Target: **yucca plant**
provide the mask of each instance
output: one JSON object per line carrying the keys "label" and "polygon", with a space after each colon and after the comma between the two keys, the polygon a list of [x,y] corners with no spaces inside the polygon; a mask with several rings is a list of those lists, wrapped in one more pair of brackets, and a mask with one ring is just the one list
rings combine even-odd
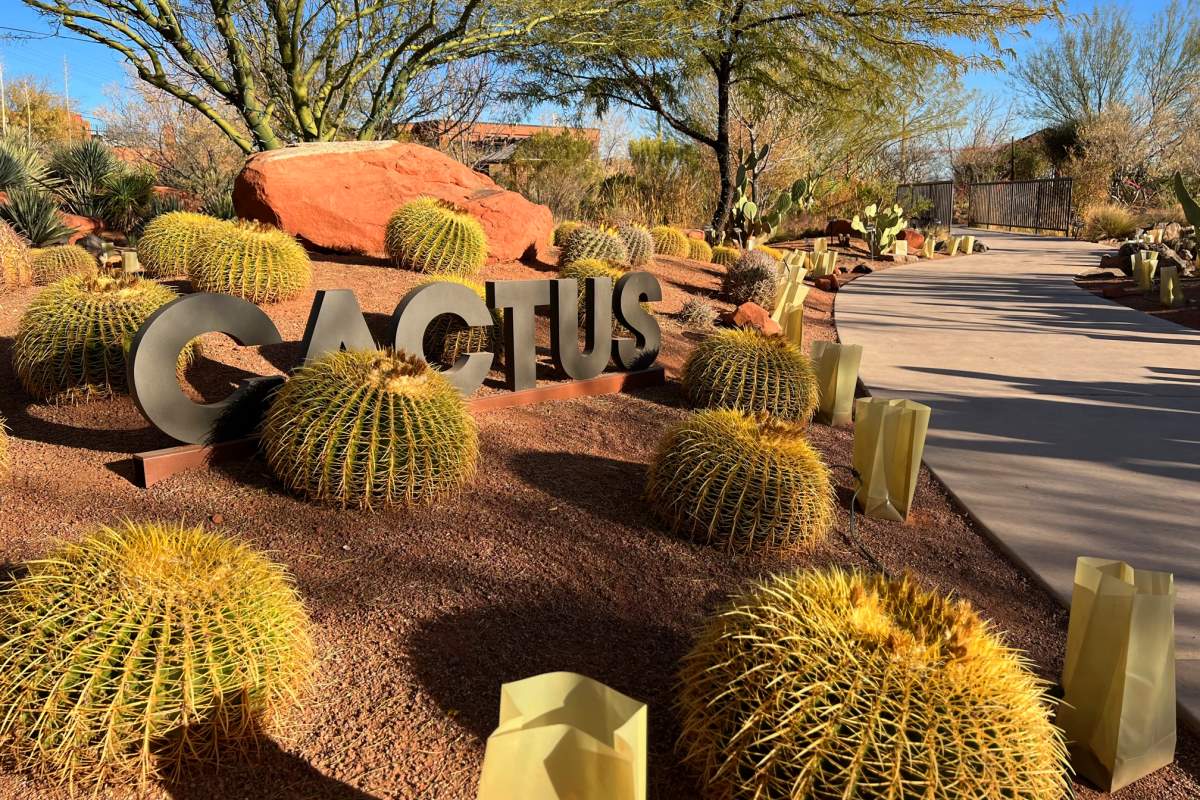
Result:
{"label": "yucca plant", "polygon": [[654,252],[658,255],[686,258],[689,253],[688,237],[682,230],[666,225],[652,227],[650,231],[653,240]]}
{"label": "yucca plant", "polygon": [[32,258],[26,242],[5,222],[0,222],[0,291],[29,286],[32,282]]}
{"label": "yucca plant", "polygon": [[[460,356],[466,353],[488,351],[499,354],[500,328],[503,322],[503,310],[492,310],[493,325],[489,326],[467,326],[456,315],[444,314],[434,318],[426,328],[423,343],[424,356],[431,363],[436,363],[446,367],[452,367]],[[466,286],[476,293],[482,301],[487,299],[484,285],[472,280],[456,276],[447,275],[425,280],[420,285],[442,282],[451,282]]]}
{"label": "yucca plant", "polygon": [[767,415],[750,416],[738,411],[714,410],[697,412],[669,430],[650,466],[645,495],[655,515],[675,533],[731,552],[756,553],[787,550],[823,540],[834,522],[834,497],[829,470],[795,424],[773,420]]}
{"label": "yucca plant", "polygon": [[558,224],[554,229],[552,235],[552,244],[561,247],[573,232],[584,226],[583,222],[572,220],[567,220]]}
{"label": "yucca plant", "polygon": [[223,220],[235,220],[237,216],[231,189],[217,192],[206,197],[201,208],[202,213]]}
{"label": "yucca plant", "polygon": [[0,219],[7,223],[34,247],[44,247],[66,241],[75,231],[64,223],[57,199],[52,195],[37,189],[15,189],[8,193],[7,199],[0,207]]}
{"label": "yucca plant", "polygon": [[281,482],[291,491],[304,498],[345,507],[406,506],[431,502],[461,488],[474,475],[478,450],[476,426],[459,391],[418,357],[388,350],[335,352],[305,364],[278,390],[266,417],[262,437],[267,461]]}
{"label": "yucca plant", "polygon": [[486,236],[478,220],[470,214],[452,204],[429,197],[422,197],[404,204],[391,215],[385,231],[385,247],[391,259],[397,266],[426,273],[457,275],[468,277],[477,273],[484,264],[488,253]]}
{"label": "yucca plant", "polygon": [[10,193],[17,190],[34,189],[48,189],[53,187],[53,180],[49,174],[44,160],[38,150],[26,142],[23,138],[6,137],[0,139],[0,192]]}
{"label": "yucca plant", "polygon": [[704,239],[688,238],[688,244],[689,250],[687,257],[692,260],[699,261],[703,263],[710,263],[713,259],[713,250]]}
{"label": "yucca plant", "polygon": [[57,191],[65,209],[74,214],[94,218],[103,218],[105,210],[106,180],[121,169],[121,163],[109,147],[99,140],[90,138],[80,142],[60,149],[53,154],[49,163],[49,172],[62,182]]}
{"label": "yucca plant", "polygon": [[196,291],[227,294],[245,299],[255,304],[279,302],[293,298],[309,286],[312,279],[312,267],[308,254],[295,238],[279,229],[249,222],[216,224],[189,254],[187,261],[188,278]]}
{"label": "yucca plant", "polygon": [[32,264],[32,276],[34,285],[47,285],[70,275],[88,275],[97,272],[98,264],[96,257],[79,245],[57,245],[31,250]]}
{"label": "yucca plant", "polygon": [[154,196],[155,176],[151,172],[126,170],[122,169],[108,176],[104,182],[104,196],[103,219],[110,228],[123,232],[128,236],[136,237],[145,221]]}
{"label": "yucca plant", "polygon": [[817,405],[819,393],[816,376],[811,360],[782,336],[766,336],[753,329],[734,329],[716,332],[695,347],[684,365],[682,382],[685,395],[694,407],[736,409],[751,413],[766,412],[778,419],[803,423],[809,421]]}
{"label": "yucca plant", "polygon": [[285,569],[247,545],[214,532],[177,523],[126,522],[114,527],[100,527],[34,563],[0,594],[0,754],[14,767],[74,788],[169,777],[194,760],[214,762],[233,753],[254,750],[256,737],[272,730],[298,702],[311,679],[313,653],[308,616]]}
{"label": "yucca plant", "polygon": [[629,264],[634,267],[641,266],[651,261],[655,253],[653,238],[648,230],[640,225],[629,223],[618,227],[618,234],[625,246]]}
{"label": "yucca plant", "polygon": [[188,273],[190,260],[199,256],[201,252],[227,223],[210,216],[184,211],[171,211],[155,217],[147,224],[137,244],[138,259],[148,275],[155,278],[169,278]]}
{"label": "yucca plant", "polygon": [[[58,402],[86,401],[109,396],[126,388],[126,346],[154,310],[177,297],[172,290],[153,281],[135,276],[116,277],[95,274],[70,276],[50,285],[35,297],[20,320],[12,349],[13,369],[25,390],[36,399]],[[194,355],[192,346],[181,354],[180,367],[186,366]]]}
{"label": "yucca plant", "polygon": [[779,289],[779,263],[772,257],[761,250],[750,250],[742,253],[737,262],[727,268],[723,277],[721,291],[727,300],[736,305],[753,302],[767,309],[772,309]]}
{"label": "yucca plant", "polygon": [[559,265],[565,265],[584,259],[597,259],[603,261],[619,263],[629,263],[629,254],[622,239],[615,230],[601,227],[584,226],[573,231],[561,247]]}
{"label": "yucca plant", "polygon": [[736,264],[741,256],[741,252],[738,248],[734,247],[719,245],[713,249],[711,260],[715,264],[727,267]]}
{"label": "yucca plant", "polygon": [[683,663],[679,678],[680,753],[698,772],[707,797],[740,800],[768,798],[851,798],[855,800],[1023,798],[1027,800],[1062,800],[1070,795],[1064,734],[1052,724],[1047,684],[1031,672],[1022,653],[1011,648],[967,602],[922,589],[907,577],[896,579],[832,570],[774,576],[746,591],[708,621]]}

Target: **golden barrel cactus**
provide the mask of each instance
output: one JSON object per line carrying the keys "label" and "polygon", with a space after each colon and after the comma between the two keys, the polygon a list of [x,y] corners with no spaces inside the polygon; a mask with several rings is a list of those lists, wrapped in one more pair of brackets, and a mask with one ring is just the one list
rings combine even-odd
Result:
{"label": "golden barrel cactus", "polygon": [[400,267],[430,274],[469,276],[476,274],[484,264],[488,253],[486,236],[480,223],[475,217],[452,204],[430,197],[422,197],[404,204],[393,213],[387,224],[385,232],[385,248],[393,262]]}
{"label": "golden barrel cactus", "polygon": [[[126,388],[126,347],[148,317],[160,307],[177,297],[172,290],[153,281],[136,276],[78,275],[65,278],[47,287],[33,299],[19,323],[12,351],[12,366],[22,386],[35,399],[57,401],[85,401],[109,396]],[[194,356],[194,346],[181,353],[181,368]]]}
{"label": "golden barrel cactus", "polygon": [[747,591],[709,620],[681,668],[679,705],[683,727],[678,746],[685,760],[699,772],[706,797],[734,800],[773,798],[971,800],[994,799],[1061,800],[1069,795],[1063,734],[1051,723],[1047,685],[1030,672],[1021,653],[1007,646],[967,602],[918,588],[908,577],[895,580],[834,569],[773,577]]}
{"label": "golden barrel cactus", "polygon": [[618,263],[629,263],[629,253],[621,236],[613,229],[602,227],[583,226],[574,230],[561,246],[559,264],[564,266],[580,260],[593,259]]}
{"label": "golden barrel cactus", "polygon": [[649,263],[655,254],[653,239],[649,231],[641,225],[628,223],[621,225],[618,229],[618,233],[627,250],[629,265],[635,268]]}
{"label": "golden barrel cactus", "polygon": [[32,259],[26,241],[6,223],[0,220],[0,291],[30,286],[32,282]]}
{"label": "golden barrel cactus", "polygon": [[254,750],[254,739],[294,706],[310,678],[312,651],[307,614],[285,570],[246,545],[212,532],[183,525],[127,522],[113,528],[100,527],[41,561],[35,561],[0,594],[0,757],[17,768],[72,787],[170,776],[191,760],[214,761],[231,753]]}
{"label": "golden barrel cactus", "polygon": [[153,218],[147,225],[137,244],[137,253],[139,261],[148,276],[156,278],[169,278],[188,274],[190,259],[197,257],[219,231],[231,223],[203,214],[184,211],[172,211]]}
{"label": "golden barrel cactus", "polygon": [[257,304],[279,302],[293,298],[309,286],[312,279],[311,261],[303,246],[292,236],[276,228],[250,222],[224,223],[213,228],[193,256],[188,259],[188,277],[196,291],[233,295]]}
{"label": "golden barrel cactus", "polygon": [[704,239],[690,238],[687,239],[689,250],[687,257],[692,260],[699,261],[703,263],[710,263],[713,259],[713,249]]}
{"label": "golden barrel cactus", "polygon": [[779,336],[766,336],[753,329],[735,329],[716,332],[695,347],[684,365],[682,383],[686,397],[694,407],[738,409],[749,413],[766,412],[780,420],[808,422],[815,410],[819,397],[816,375],[811,360],[793,344]]}
{"label": "golden barrel cactus", "polygon": [[[559,278],[576,279],[578,286],[577,301],[578,321],[581,326],[584,322],[586,317],[585,297],[586,287],[586,279],[592,277],[600,278],[605,277],[610,279],[614,288],[626,271],[621,264],[593,258],[588,258],[572,262],[559,269]],[[615,334],[624,329],[616,319],[614,314],[612,321],[612,329]],[[642,303],[642,308],[649,312],[651,309],[649,303]]]}
{"label": "golden barrel cactus", "polygon": [[765,415],[750,416],[737,411],[713,410],[696,413],[671,428],[661,443],[648,473],[646,496],[656,516],[677,534],[736,553],[767,552],[791,549],[823,540],[832,526],[835,514],[834,494],[829,470],[793,423],[776,422]]}
{"label": "golden barrel cactus", "polygon": [[[423,341],[424,354],[426,359],[446,367],[453,366],[461,355],[472,352],[487,351],[498,353],[501,338],[500,327],[503,321],[503,311],[492,310],[493,326],[467,326],[454,315],[444,314],[434,318],[427,327]],[[476,293],[481,299],[486,300],[485,285],[469,279],[450,275],[427,279],[418,285],[442,282],[451,282],[466,286]]]}
{"label": "golden barrel cactus", "polygon": [[475,472],[478,447],[476,426],[460,394],[448,381],[419,358],[395,351],[344,351],[326,355],[299,368],[277,392],[266,417],[262,436],[268,463],[286,488],[303,497],[346,507],[412,505],[430,502],[461,488]]}
{"label": "golden barrel cactus", "polygon": [[655,253],[659,255],[686,258],[689,254],[688,236],[681,230],[667,225],[654,226],[650,231],[653,241]]}
{"label": "golden barrel cactus", "polygon": [[560,223],[554,228],[552,235],[552,244],[561,247],[573,232],[584,226],[583,222],[572,220],[568,220]]}
{"label": "golden barrel cactus", "polygon": [[721,266],[729,267],[737,263],[741,256],[741,252],[738,248],[729,246],[720,245],[712,249],[711,262]]}
{"label": "golden barrel cactus", "polygon": [[31,250],[33,284],[38,285],[47,285],[70,275],[90,275],[98,271],[98,261],[90,252],[77,245],[59,245]]}

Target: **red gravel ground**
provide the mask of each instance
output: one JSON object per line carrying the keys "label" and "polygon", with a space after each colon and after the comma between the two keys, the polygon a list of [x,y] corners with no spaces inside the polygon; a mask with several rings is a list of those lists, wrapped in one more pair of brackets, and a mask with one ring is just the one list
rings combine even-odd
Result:
{"label": "red gravel ground", "polygon": [[[699,787],[673,753],[679,727],[671,705],[677,664],[702,618],[750,580],[773,572],[818,565],[866,566],[866,560],[846,538],[847,515],[840,513],[836,532],[819,547],[784,558],[737,558],[674,538],[657,527],[640,497],[648,464],[661,431],[684,415],[676,382],[652,390],[500,411],[480,416],[481,448],[478,476],[464,493],[435,508],[368,513],[311,506],[284,494],[260,461],[179,475],[142,491],[129,483],[128,453],[170,444],[144,422],[127,398],[74,407],[30,405],[11,374],[9,350],[19,316],[36,290],[0,295],[0,408],[14,434],[15,479],[0,491],[0,564],[41,556],[59,540],[77,538],[92,525],[128,517],[174,519],[221,528],[254,542],[290,566],[311,609],[321,658],[319,684],[284,735],[266,741],[251,760],[198,770],[147,796],[194,800],[292,798],[474,798],[485,740],[497,719],[500,683],[551,670],[573,670],[596,678],[650,704],[650,797],[696,799]],[[861,520],[865,545],[890,570],[910,569],[926,583],[968,598],[1051,680],[1060,671],[1067,616],[1043,591],[998,553],[923,469],[911,518],[906,525]],[[653,267],[665,290],[663,364],[676,371],[699,334],[685,331],[672,317],[688,294],[712,298],[719,283],[718,267],[664,258]],[[353,288],[369,314],[388,315],[414,276],[380,266],[325,260],[317,263],[315,288]],[[296,345],[245,351],[219,339],[207,343],[200,394],[226,390],[230,378],[285,369],[298,357]],[[1200,753],[1193,735],[1182,735],[1178,763],[1122,792],[1121,798],[1192,798],[1200,796]],[[813,425],[809,437],[835,467],[850,462],[851,431]],[[266,308],[288,341],[300,339],[312,291],[297,300]],[[808,297],[807,340],[833,338],[831,295],[814,290]],[[61,798],[65,794],[10,774],[0,776],[0,798]],[[513,264],[487,268],[489,278],[537,277],[549,271]],[[835,470],[843,506],[851,493],[848,473]],[[102,796],[121,800],[138,796],[133,790],[105,789]]]}
{"label": "red gravel ground", "polygon": [[1133,279],[1121,277],[1113,279],[1077,279],[1076,284],[1086,290],[1101,296],[1106,288],[1114,287],[1120,290],[1122,294],[1109,298],[1116,302],[1171,322],[1188,327],[1200,329],[1200,279],[1186,279],[1180,282],[1186,299],[1185,305],[1173,308],[1164,305],[1160,302],[1157,287],[1149,294],[1139,291]]}

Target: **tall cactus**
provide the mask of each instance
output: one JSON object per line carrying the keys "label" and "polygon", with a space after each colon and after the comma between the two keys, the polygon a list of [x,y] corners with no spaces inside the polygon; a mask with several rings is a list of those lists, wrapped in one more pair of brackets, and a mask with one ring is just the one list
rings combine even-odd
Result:
{"label": "tall cactus", "polygon": [[876,204],[869,204],[860,215],[855,215],[851,222],[851,227],[862,234],[870,249],[873,260],[877,259],[895,240],[897,235],[905,228],[907,221],[904,217],[904,210],[898,203],[887,209],[879,209]]}
{"label": "tall cactus", "polygon": [[739,149],[739,163],[735,183],[733,204],[725,230],[715,237],[715,244],[722,244],[728,238],[747,248],[753,248],[755,244],[769,240],[788,214],[809,209],[815,200],[815,181],[808,179],[797,179],[788,190],[778,194],[772,203],[758,196],[758,179],[765,166],[771,150],[770,145],[765,145],[758,151],[751,150],[748,154]]}
{"label": "tall cactus", "polygon": [[1173,177],[1173,185],[1176,196],[1182,206],[1187,221],[1196,228],[1198,234],[1200,234],[1200,204],[1190,194],[1184,184],[1181,173],[1177,171]]}

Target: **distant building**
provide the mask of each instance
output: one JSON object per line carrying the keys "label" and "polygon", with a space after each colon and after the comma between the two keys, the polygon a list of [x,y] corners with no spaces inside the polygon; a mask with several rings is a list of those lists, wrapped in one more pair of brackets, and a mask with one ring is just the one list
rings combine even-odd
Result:
{"label": "distant building", "polygon": [[443,151],[452,145],[469,149],[472,153],[471,163],[475,169],[486,172],[494,165],[508,163],[520,142],[540,133],[568,133],[585,139],[590,142],[595,150],[599,152],[600,128],[563,126],[559,125],[536,125],[481,122],[459,125],[442,120],[429,120],[406,124],[402,130],[418,142]]}

